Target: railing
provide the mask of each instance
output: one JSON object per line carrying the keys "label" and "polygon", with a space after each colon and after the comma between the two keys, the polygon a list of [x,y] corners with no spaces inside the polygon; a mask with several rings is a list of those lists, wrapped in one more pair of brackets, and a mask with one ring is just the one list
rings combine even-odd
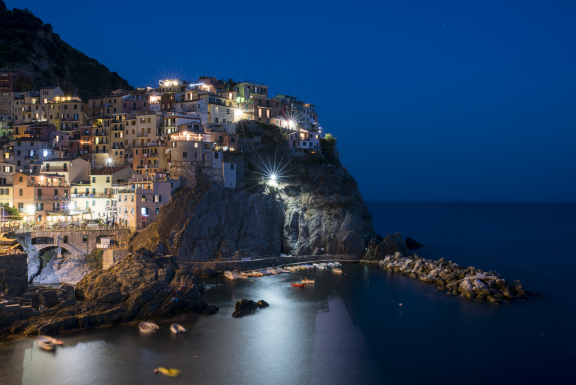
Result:
{"label": "railing", "polygon": [[33,232],[44,231],[60,231],[64,232],[77,231],[83,231],[123,230],[128,230],[130,226],[117,224],[112,226],[104,225],[94,226],[90,225],[72,226],[63,227],[57,226],[51,227],[43,225],[44,226],[40,226],[26,227],[13,230],[16,234],[20,234]]}
{"label": "railing", "polygon": [[91,193],[87,194],[71,194],[71,197],[74,198],[111,198],[112,196],[112,194],[97,193],[89,194]]}
{"label": "railing", "polygon": [[48,196],[50,195],[37,195],[36,197],[35,195],[35,200],[42,201],[59,200],[63,200],[67,198],[66,196],[62,195]]}

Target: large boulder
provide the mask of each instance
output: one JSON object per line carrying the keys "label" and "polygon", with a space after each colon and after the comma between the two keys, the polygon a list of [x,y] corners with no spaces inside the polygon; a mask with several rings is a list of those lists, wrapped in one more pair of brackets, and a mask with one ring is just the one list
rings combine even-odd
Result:
{"label": "large boulder", "polygon": [[424,246],[420,243],[411,238],[407,237],[406,238],[406,243],[407,247],[411,250],[421,248]]}
{"label": "large boulder", "polygon": [[383,259],[388,255],[393,255],[398,252],[405,256],[409,255],[410,251],[406,245],[404,239],[400,233],[396,233],[392,234],[388,234],[382,241],[378,243],[377,239],[372,239],[369,243],[366,251],[365,260],[379,260]]}
{"label": "large boulder", "polygon": [[237,301],[235,305],[235,310],[233,314],[232,313],[233,317],[241,317],[247,315],[252,314],[259,308],[269,307],[269,305],[266,301],[262,300],[255,302],[253,300],[243,299],[241,301]]}

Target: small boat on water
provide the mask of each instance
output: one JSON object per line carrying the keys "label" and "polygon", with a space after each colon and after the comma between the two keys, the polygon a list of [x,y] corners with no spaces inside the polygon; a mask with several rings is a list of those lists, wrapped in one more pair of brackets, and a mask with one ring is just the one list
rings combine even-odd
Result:
{"label": "small boat on water", "polygon": [[274,275],[277,275],[278,273],[278,271],[276,269],[272,268],[273,269],[268,269],[268,272]]}
{"label": "small boat on water", "polygon": [[261,273],[266,276],[271,275],[271,273],[267,270],[260,270]]}
{"label": "small boat on water", "polygon": [[307,284],[314,284],[315,280],[316,279],[309,279],[305,278],[300,280],[302,281],[300,282]]}
{"label": "small boat on water", "polygon": [[238,272],[237,274],[239,278],[244,279],[246,279],[250,277],[251,276],[244,272]]}
{"label": "small boat on water", "polygon": [[319,265],[325,268],[326,266],[327,268],[327,264],[325,263],[319,263]]}
{"label": "small boat on water", "polygon": [[176,369],[170,368],[160,367],[154,370],[156,371],[153,372],[157,373],[159,372],[169,377],[177,377],[180,373],[180,371]]}
{"label": "small boat on water", "polygon": [[173,323],[170,327],[171,332],[175,334],[184,333],[188,331],[182,326],[182,325],[175,323]]}
{"label": "small boat on water", "polygon": [[225,278],[232,280],[238,280],[239,278],[240,277],[233,272],[231,271],[225,271],[223,274]]}
{"label": "small boat on water", "polygon": [[55,351],[56,345],[55,345],[51,343],[46,343],[38,342],[38,347],[43,350],[50,351]]}
{"label": "small boat on water", "polygon": [[291,283],[291,286],[294,287],[304,287],[307,285],[304,283]]}
{"label": "small boat on water", "polygon": [[333,263],[331,262],[330,262],[326,265],[329,267],[335,267]]}
{"label": "small boat on water", "polygon": [[341,263],[337,262],[333,262],[333,265],[336,267],[341,267],[342,266]]}
{"label": "small boat on water", "polygon": [[281,268],[276,269],[278,270],[282,273],[290,273],[293,271]]}
{"label": "small boat on water", "polygon": [[142,322],[139,324],[139,328],[140,332],[147,334],[155,333],[159,328],[160,327],[156,324],[152,322]]}
{"label": "small boat on water", "polygon": [[255,277],[262,277],[264,274],[262,272],[258,271],[252,271],[251,273],[250,271],[250,276]]}
{"label": "small boat on water", "polygon": [[332,268],[332,271],[336,273],[342,273],[342,270],[339,268]]}
{"label": "small boat on water", "polygon": [[40,343],[50,344],[57,345],[63,345],[63,342],[52,337],[43,335],[41,335],[36,338],[36,340]]}

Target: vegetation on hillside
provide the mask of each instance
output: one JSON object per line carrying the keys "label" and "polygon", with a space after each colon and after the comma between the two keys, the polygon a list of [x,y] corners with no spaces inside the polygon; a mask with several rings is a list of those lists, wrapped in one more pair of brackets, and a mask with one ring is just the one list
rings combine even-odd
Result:
{"label": "vegetation on hillside", "polygon": [[34,72],[36,88],[43,86],[59,86],[68,92],[75,93],[84,98],[107,93],[117,88],[132,89],[129,83],[115,72],[111,72],[103,65],[62,41],[58,35],[53,33],[51,25],[42,21],[26,8],[22,10],[15,8],[11,11],[6,8],[4,1],[0,0],[0,67],[18,68]]}

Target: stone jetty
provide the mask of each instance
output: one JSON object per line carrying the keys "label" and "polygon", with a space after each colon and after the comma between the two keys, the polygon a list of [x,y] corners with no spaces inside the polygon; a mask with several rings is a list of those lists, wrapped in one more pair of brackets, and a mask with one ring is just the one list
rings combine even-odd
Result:
{"label": "stone jetty", "polygon": [[439,290],[446,290],[447,294],[458,295],[467,298],[477,298],[498,304],[502,300],[511,300],[527,298],[529,296],[536,296],[537,294],[525,291],[519,280],[511,281],[502,278],[500,274],[492,270],[486,271],[472,267],[463,267],[452,261],[446,261],[443,257],[438,260],[425,259],[415,254],[406,257],[399,252],[386,256],[377,263],[386,270],[408,276],[429,283],[437,284]]}

